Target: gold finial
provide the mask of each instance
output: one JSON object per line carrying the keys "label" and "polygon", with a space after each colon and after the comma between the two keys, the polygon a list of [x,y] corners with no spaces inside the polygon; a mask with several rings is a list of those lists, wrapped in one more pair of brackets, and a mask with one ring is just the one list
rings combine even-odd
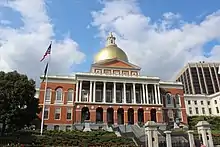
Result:
{"label": "gold finial", "polygon": [[107,38],[107,46],[111,45],[115,45],[115,42],[116,38],[114,37],[112,32],[110,32],[109,36]]}

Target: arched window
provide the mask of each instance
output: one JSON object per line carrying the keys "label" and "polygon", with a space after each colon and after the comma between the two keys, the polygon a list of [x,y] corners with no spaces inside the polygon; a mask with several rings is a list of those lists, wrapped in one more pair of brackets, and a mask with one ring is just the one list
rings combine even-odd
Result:
{"label": "arched window", "polygon": [[62,101],[62,92],[63,92],[62,88],[58,88],[57,90],[56,88],[56,101]]}
{"label": "arched window", "polygon": [[73,89],[69,89],[68,92],[67,98],[67,102],[72,102],[73,100]]}
{"label": "arched window", "polygon": [[51,99],[51,91],[53,91],[49,88],[47,88],[46,93],[45,101],[50,101]]}
{"label": "arched window", "polygon": [[167,92],[166,97],[167,104],[172,104],[172,97],[170,93],[168,93]]}
{"label": "arched window", "polygon": [[178,106],[180,103],[180,96],[181,95],[177,94],[175,96],[175,101]]}

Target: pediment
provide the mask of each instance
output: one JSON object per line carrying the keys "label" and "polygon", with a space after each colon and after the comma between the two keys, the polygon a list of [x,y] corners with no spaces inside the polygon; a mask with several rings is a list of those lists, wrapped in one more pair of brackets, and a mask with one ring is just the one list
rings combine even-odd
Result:
{"label": "pediment", "polygon": [[127,62],[117,59],[111,59],[107,60],[104,60],[104,61],[93,64],[93,66],[99,67],[103,67],[122,68],[135,69],[139,69],[141,68],[137,66]]}

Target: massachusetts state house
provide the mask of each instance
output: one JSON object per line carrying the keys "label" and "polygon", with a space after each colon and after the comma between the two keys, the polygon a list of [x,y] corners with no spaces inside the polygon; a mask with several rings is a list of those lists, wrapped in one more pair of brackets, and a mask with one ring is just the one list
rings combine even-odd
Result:
{"label": "massachusetts state house", "polygon": [[90,72],[76,73],[74,75],[64,76],[48,76],[48,82],[45,100],[44,102],[44,95],[45,83],[41,82],[39,98],[41,106],[45,102],[44,125],[45,129],[66,130],[72,129],[74,125],[83,125],[83,122],[87,121],[93,124],[104,125],[108,124],[117,125],[130,124],[145,123],[150,120],[157,122],[159,124],[163,124],[172,123],[178,121],[181,123],[186,124],[187,120],[183,94],[183,84],[176,82],[169,82],[161,81],[159,77],[154,77],[142,75],[140,73],[141,68],[129,62],[128,58],[125,52],[117,46],[115,42],[116,38],[111,34],[107,38],[106,47],[100,50],[94,58],[94,62],[91,66]]}

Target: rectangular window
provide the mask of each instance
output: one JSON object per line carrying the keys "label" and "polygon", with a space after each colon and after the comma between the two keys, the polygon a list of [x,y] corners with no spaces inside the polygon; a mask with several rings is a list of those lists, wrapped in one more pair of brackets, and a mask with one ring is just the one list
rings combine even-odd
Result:
{"label": "rectangular window", "polygon": [[207,104],[210,105],[210,101],[208,101]]}
{"label": "rectangular window", "polygon": [[202,100],[201,103],[202,106],[204,104]]}
{"label": "rectangular window", "polygon": [[195,108],[196,114],[199,114],[198,108],[197,107]]}
{"label": "rectangular window", "polygon": [[216,112],[219,113],[219,109],[220,108],[216,107]]}
{"label": "rectangular window", "polygon": [[197,105],[197,101],[194,101],[194,104]]}
{"label": "rectangular window", "polygon": [[45,107],[44,112],[44,118],[45,120],[49,119],[49,108],[47,107]]}
{"label": "rectangular window", "polygon": [[108,90],[110,89],[106,90],[106,102],[112,102],[112,90]]}
{"label": "rectangular window", "polygon": [[51,99],[51,89],[48,88],[46,91],[46,94],[45,101],[50,101]]}
{"label": "rectangular window", "polygon": [[116,102],[118,103],[122,103],[122,91],[118,90],[116,90]]}
{"label": "rectangular window", "polygon": [[180,119],[182,118],[181,111],[182,110],[177,110],[177,118],[181,118]]}
{"label": "rectangular window", "polygon": [[96,101],[94,102],[102,102],[102,91],[99,89],[97,89],[96,92]]}
{"label": "rectangular window", "polygon": [[193,108],[189,107],[189,114],[192,114],[192,109]]}
{"label": "rectangular window", "polygon": [[213,109],[209,108],[209,114],[212,114],[212,110]]}
{"label": "rectangular window", "polygon": [[74,94],[73,90],[68,90],[67,100],[68,102],[72,102],[73,100],[73,92]]}
{"label": "rectangular window", "polygon": [[131,103],[132,102],[131,97],[130,91],[128,89],[126,92],[126,101],[127,103]]}
{"label": "rectangular window", "polygon": [[136,91],[136,101],[137,103],[141,103],[140,92],[138,91]]}
{"label": "rectangular window", "polygon": [[205,108],[202,108],[202,113],[205,114]]}
{"label": "rectangular window", "polygon": [[189,101],[188,99],[188,105],[192,104],[191,103],[190,99]]}
{"label": "rectangular window", "polygon": [[60,114],[61,116],[61,108],[55,108],[55,113],[54,117],[55,115],[55,120],[59,120],[61,118]]}
{"label": "rectangular window", "polygon": [[72,118],[72,108],[67,108],[67,117],[66,115],[67,120],[71,120]]}
{"label": "rectangular window", "polygon": [[83,90],[82,93],[82,99],[80,99],[84,102],[87,102],[89,98],[89,92],[85,90]]}
{"label": "rectangular window", "polygon": [[217,100],[214,100],[214,103],[217,104]]}

